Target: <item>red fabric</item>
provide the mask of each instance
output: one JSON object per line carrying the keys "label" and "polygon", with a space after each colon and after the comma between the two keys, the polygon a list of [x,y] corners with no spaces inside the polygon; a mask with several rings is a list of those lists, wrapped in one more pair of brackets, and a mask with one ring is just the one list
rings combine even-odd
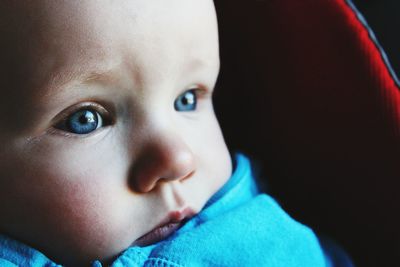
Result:
{"label": "red fabric", "polygon": [[271,192],[291,214],[303,222],[339,241],[360,266],[382,266],[393,264],[400,252],[400,217],[399,213],[400,165],[400,91],[383,60],[379,49],[369,36],[368,31],[345,0],[289,0],[227,1],[220,0],[216,3],[220,26],[222,68],[216,96],[217,111],[229,145],[253,155],[261,161]]}

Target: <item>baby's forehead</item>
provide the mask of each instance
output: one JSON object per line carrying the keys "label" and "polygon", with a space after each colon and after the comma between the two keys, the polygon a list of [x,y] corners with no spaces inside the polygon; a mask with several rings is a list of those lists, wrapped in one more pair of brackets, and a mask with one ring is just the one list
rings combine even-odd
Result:
{"label": "baby's forehead", "polygon": [[196,62],[218,68],[219,61],[217,27],[215,13],[212,0],[122,0],[118,1],[98,0],[84,0],[78,1],[58,0],[13,1],[8,0],[0,2],[0,30],[2,34],[0,46],[0,85],[3,89],[3,94],[7,94],[8,104],[0,103],[0,114],[9,114],[16,105],[28,111],[47,91],[42,88],[59,88],[48,84],[61,84],[76,78],[89,78],[93,74],[106,72],[119,66],[119,70],[128,71],[140,69],[143,80],[154,82],[164,77],[172,77],[183,68],[191,69],[189,65],[194,66]]}
{"label": "baby's forehead", "polygon": [[32,36],[23,36],[40,41],[56,41],[61,39],[53,38],[59,35],[66,35],[65,38],[89,41],[94,38],[106,40],[112,40],[119,34],[127,35],[134,34],[139,38],[150,30],[154,33],[161,33],[174,27],[184,35],[202,28],[208,27],[214,16],[213,2],[209,0],[171,0],[167,1],[159,0],[122,0],[118,1],[92,0],[71,1],[67,0],[38,0],[26,2],[8,0],[0,4],[1,20],[2,31],[6,30]]}
{"label": "baby's forehead", "polygon": [[[166,57],[164,61],[187,56],[181,48],[190,49],[190,54],[198,53],[197,57],[207,60],[218,56],[215,49],[197,49],[205,38],[203,43],[210,42],[210,35],[215,43],[217,36],[217,32],[212,1],[184,0],[173,0],[169,1],[155,0],[108,1],[94,0],[72,1],[62,0],[35,0],[24,4],[7,1],[3,3],[5,16],[1,20],[11,29],[8,33],[5,41],[7,48],[5,53],[19,56],[17,67],[25,66],[26,70],[20,72],[30,73],[37,72],[36,79],[48,73],[54,73],[60,64],[67,65],[72,61],[82,60],[78,64],[83,70],[90,61],[100,61],[109,55],[116,60],[120,60],[124,52],[136,47],[145,48]],[[144,61],[143,65],[147,65],[148,59],[135,58],[134,61]],[[163,46],[165,51],[169,48],[172,52],[163,54],[159,49]]]}

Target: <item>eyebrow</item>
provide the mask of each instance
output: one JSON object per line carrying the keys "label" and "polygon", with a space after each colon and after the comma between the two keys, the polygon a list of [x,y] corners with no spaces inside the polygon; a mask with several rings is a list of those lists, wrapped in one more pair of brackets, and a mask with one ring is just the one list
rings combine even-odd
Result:
{"label": "eyebrow", "polygon": [[111,68],[106,68],[102,69],[95,69],[91,71],[87,72],[81,71],[68,71],[61,74],[59,73],[53,76],[45,82],[42,88],[45,88],[43,95],[47,97],[57,94],[70,88],[71,87],[67,86],[73,83],[80,84],[84,84],[93,81],[110,81],[115,79],[115,74]]}
{"label": "eyebrow", "polygon": [[[67,90],[71,89],[70,84],[81,85],[87,83],[98,81],[99,82],[111,82],[118,78],[117,77],[113,66],[105,66],[101,67],[95,68],[89,71],[85,71],[90,68],[81,67],[76,70],[68,70],[57,72],[56,75],[50,77],[44,84],[41,88],[45,88],[43,95],[46,97],[50,97],[57,94],[62,93]],[[203,68],[210,68],[216,67],[215,61],[195,57],[190,60],[190,61],[186,63],[186,69],[190,72],[194,72],[202,69]],[[218,60],[217,68],[219,69],[220,64]]]}
{"label": "eyebrow", "polygon": [[93,81],[99,80],[103,80],[108,79],[106,80],[111,80],[115,78],[114,72],[111,70],[104,70],[102,71],[93,71],[91,72],[87,75],[81,75],[78,80],[79,80],[83,83]]}

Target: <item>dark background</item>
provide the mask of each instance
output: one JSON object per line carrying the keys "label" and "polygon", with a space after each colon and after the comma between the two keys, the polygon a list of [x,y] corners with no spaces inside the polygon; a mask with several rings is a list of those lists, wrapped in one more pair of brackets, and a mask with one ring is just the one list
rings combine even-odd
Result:
{"label": "dark background", "polygon": [[[307,102],[304,107],[295,101],[302,93],[290,91],[289,75],[285,75],[285,66],[296,60],[287,54],[281,56],[286,63],[268,64],[270,58],[280,58],[275,53],[284,53],[287,49],[274,45],[280,33],[274,26],[265,25],[266,17],[274,14],[275,10],[268,10],[269,3],[285,0],[215,0],[219,20],[221,51],[221,72],[215,95],[216,111],[227,142],[232,151],[243,151],[258,162],[258,167],[266,191],[274,197],[292,217],[313,228],[320,236],[328,236],[337,242],[350,254],[357,266],[400,266],[397,259],[400,255],[400,201],[398,192],[400,188],[399,165],[399,137],[384,131],[386,114],[377,112],[380,108],[370,101],[355,103],[354,114],[344,114],[339,110],[330,111],[320,117],[308,111]],[[400,24],[400,0],[356,0],[355,4],[365,17],[387,55],[395,73],[400,74],[400,37],[398,31]],[[310,128],[316,127],[308,116],[326,121],[317,121],[319,128],[315,130],[323,134],[303,143],[292,136],[314,135]],[[279,121],[280,108],[278,103],[282,103],[294,115],[285,117],[287,121]],[[281,75],[282,85],[278,90],[272,86],[269,80],[274,74]],[[358,88],[348,101],[371,96],[363,93],[363,88]],[[347,152],[347,159],[342,160],[336,146]],[[286,0],[298,6],[311,0]],[[276,25],[288,28],[286,18],[281,18]],[[347,44],[338,42],[332,48],[346,49]],[[369,114],[362,114],[364,106],[373,107]],[[327,87],[329,97],[335,97],[334,88]],[[290,151],[291,145],[299,145],[300,149],[294,152]],[[285,133],[288,122],[295,131]],[[348,75],[352,75],[350,67],[344,66]],[[357,123],[361,125],[366,128],[357,130]],[[322,73],[330,79],[330,73]],[[293,106],[299,107],[304,110],[296,110]],[[319,160],[318,153],[325,157]],[[310,98],[315,97],[310,90]],[[316,62],[321,59],[310,58]],[[286,152],[293,153],[290,158]],[[361,74],[359,79],[365,79]],[[350,108],[352,103],[346,103]],[[323,105],[320,110],[325,111]]]}

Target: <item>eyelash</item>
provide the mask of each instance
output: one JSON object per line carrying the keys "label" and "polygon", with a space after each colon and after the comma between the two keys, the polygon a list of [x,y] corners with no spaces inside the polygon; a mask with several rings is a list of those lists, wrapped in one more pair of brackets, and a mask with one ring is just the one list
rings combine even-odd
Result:
{"label": "eyelash", "polygon": [[187,92],[192,91],[195,95],[198,102],[201,100],[205,99],[210,98],[212,97],[212,93],[209,89],[205,88],[202,86],[193,86],[195,87],[190,87],[178,95],[175,99],[176,99],[183,94],[184,94]]}
{"label": "eyelash", "polygon": [[[68,108],[60,113],[55,119],[56,122],[53,125],[51,131],[64,136],[69,137],[85,137],[90,135],[96,132],[100,129],[114,124],[115,122],[115,114],[111,113],[101,105],[93,102],[83,102],[71,108]],[[70,118],[75,114],[79,112],[85,110],[90,111],[97,114],[101,117],[103,125],[88,133],[77,133],[71,132],[68,128],[67,123]],[[193,87],[186,90],[177,96],[174,101],[174,107],[176,111],[181,112],[186,112],[195,111],[198,109],[197,104],[199,101],[208,97],[212,94],[206,89],[201,87]],[[194,110],[176,110],[175,100],[176,102],[180,97],[188,92],[192,92],[194,94],[196,102]]]}

